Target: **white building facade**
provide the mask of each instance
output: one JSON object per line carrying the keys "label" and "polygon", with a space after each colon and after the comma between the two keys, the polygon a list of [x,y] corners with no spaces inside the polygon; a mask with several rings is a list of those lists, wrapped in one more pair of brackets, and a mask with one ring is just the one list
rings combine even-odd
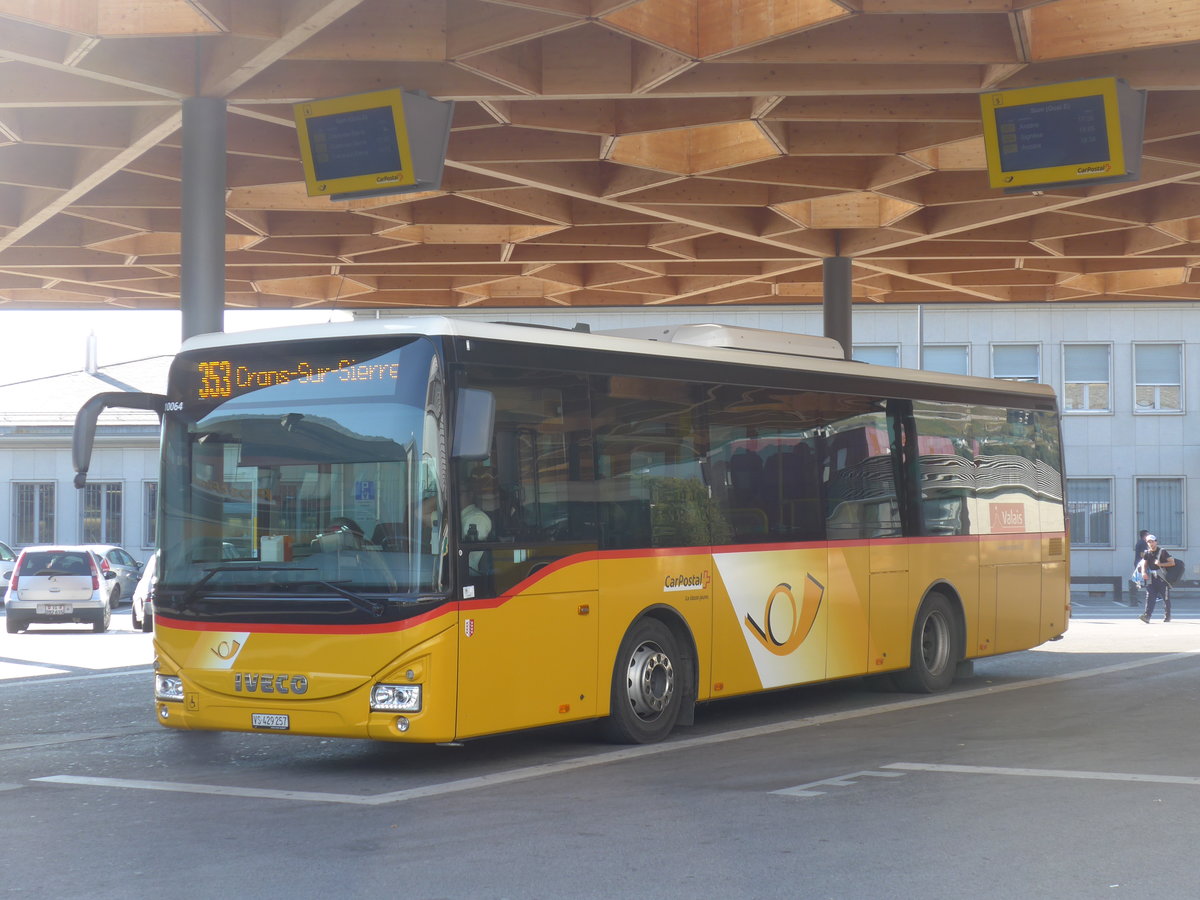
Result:
{"label": "white building facade", "polygon": [[154,413],[124,410],[106,411],[100,418],[86,487],[75,489],[72,456],[72,435],[75,412],[92,395],[113,390],[164,392],[169,356],[136,361],[0,386],[0,539],[15,549],[37,543],[92,543],[119,544],[144,563],[154,551],[159,467],[160,430]]}

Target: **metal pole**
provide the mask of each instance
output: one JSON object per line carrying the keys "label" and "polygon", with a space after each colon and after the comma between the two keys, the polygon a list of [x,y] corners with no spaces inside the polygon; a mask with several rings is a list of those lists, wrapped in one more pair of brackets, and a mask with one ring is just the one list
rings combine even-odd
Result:
{"label": "metal pole", "polygon": [[846,359],[851,359],[853,350],[851,318],[852,296],[851,261],[849,257],[837,256],[823,259],[823,295],[824,335],[838,341],[841,345]]}
{"label": "metal pole", "polygon": [[924,324],[923,305],[918,303],[917,308],[916,339],[917,353],[917,368],[923,370],[924,368]]}
{"label": "metal pole", "polygon": [[183,154],[182,159],[182,220],[181,291],[182,335],[184,339],[199,334],[223,331],[225,275],[226,113],[226,101],[222,98],[190,97],[182,101]]}

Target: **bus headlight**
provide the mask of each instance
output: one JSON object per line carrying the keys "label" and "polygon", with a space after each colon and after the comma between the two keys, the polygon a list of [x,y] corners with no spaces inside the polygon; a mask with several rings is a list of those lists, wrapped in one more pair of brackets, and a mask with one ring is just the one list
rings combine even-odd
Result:
{"label": "bus headlight", "polygon": [[420,712],[422,704],[422,689],[420,685],[379,683],[374,685],[371,695],[371,711],[410,712]]}
{"label": "bus headlight", "polygon": [[182,702],[184,698],[182,680],[179,676],[155,674],[155,700]]}

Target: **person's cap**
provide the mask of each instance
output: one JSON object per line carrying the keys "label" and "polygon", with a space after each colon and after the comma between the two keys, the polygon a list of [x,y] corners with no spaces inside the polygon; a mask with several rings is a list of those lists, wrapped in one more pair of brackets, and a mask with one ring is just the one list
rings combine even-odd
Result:
{"label": "person's cap", "polygon": [[1149,542],[1151,541],[1156,542],[1158,540],[1156,536],[1152,534],[1148,534],[1146,537],[1146,541]]}

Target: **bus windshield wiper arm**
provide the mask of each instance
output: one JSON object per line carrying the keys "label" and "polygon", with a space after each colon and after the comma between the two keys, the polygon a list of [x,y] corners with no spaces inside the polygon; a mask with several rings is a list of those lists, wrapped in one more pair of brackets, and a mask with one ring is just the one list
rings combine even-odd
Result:
{"label": "bus windshield wiper arm", "polygon": [[315,571],[311,568],[298,569],[290,566],[270,566],[256,565],[252,566],[232,565],[213,566],[205,571],[205,575],[185,592],[178,602],[178,607],[182,612],[200,592],[203,587],[217,574],[223,572],[268,571]]}
{"label": "bus windshield wiper arm", "polygon": [[387,607],[386,602],[362,596],[342,587],[338,583],[321,580],[315,580],[310,582],[300,582],[300,584],[314,584],[325,587],[351,602],[356,607],[378,618],[384,615]]}

